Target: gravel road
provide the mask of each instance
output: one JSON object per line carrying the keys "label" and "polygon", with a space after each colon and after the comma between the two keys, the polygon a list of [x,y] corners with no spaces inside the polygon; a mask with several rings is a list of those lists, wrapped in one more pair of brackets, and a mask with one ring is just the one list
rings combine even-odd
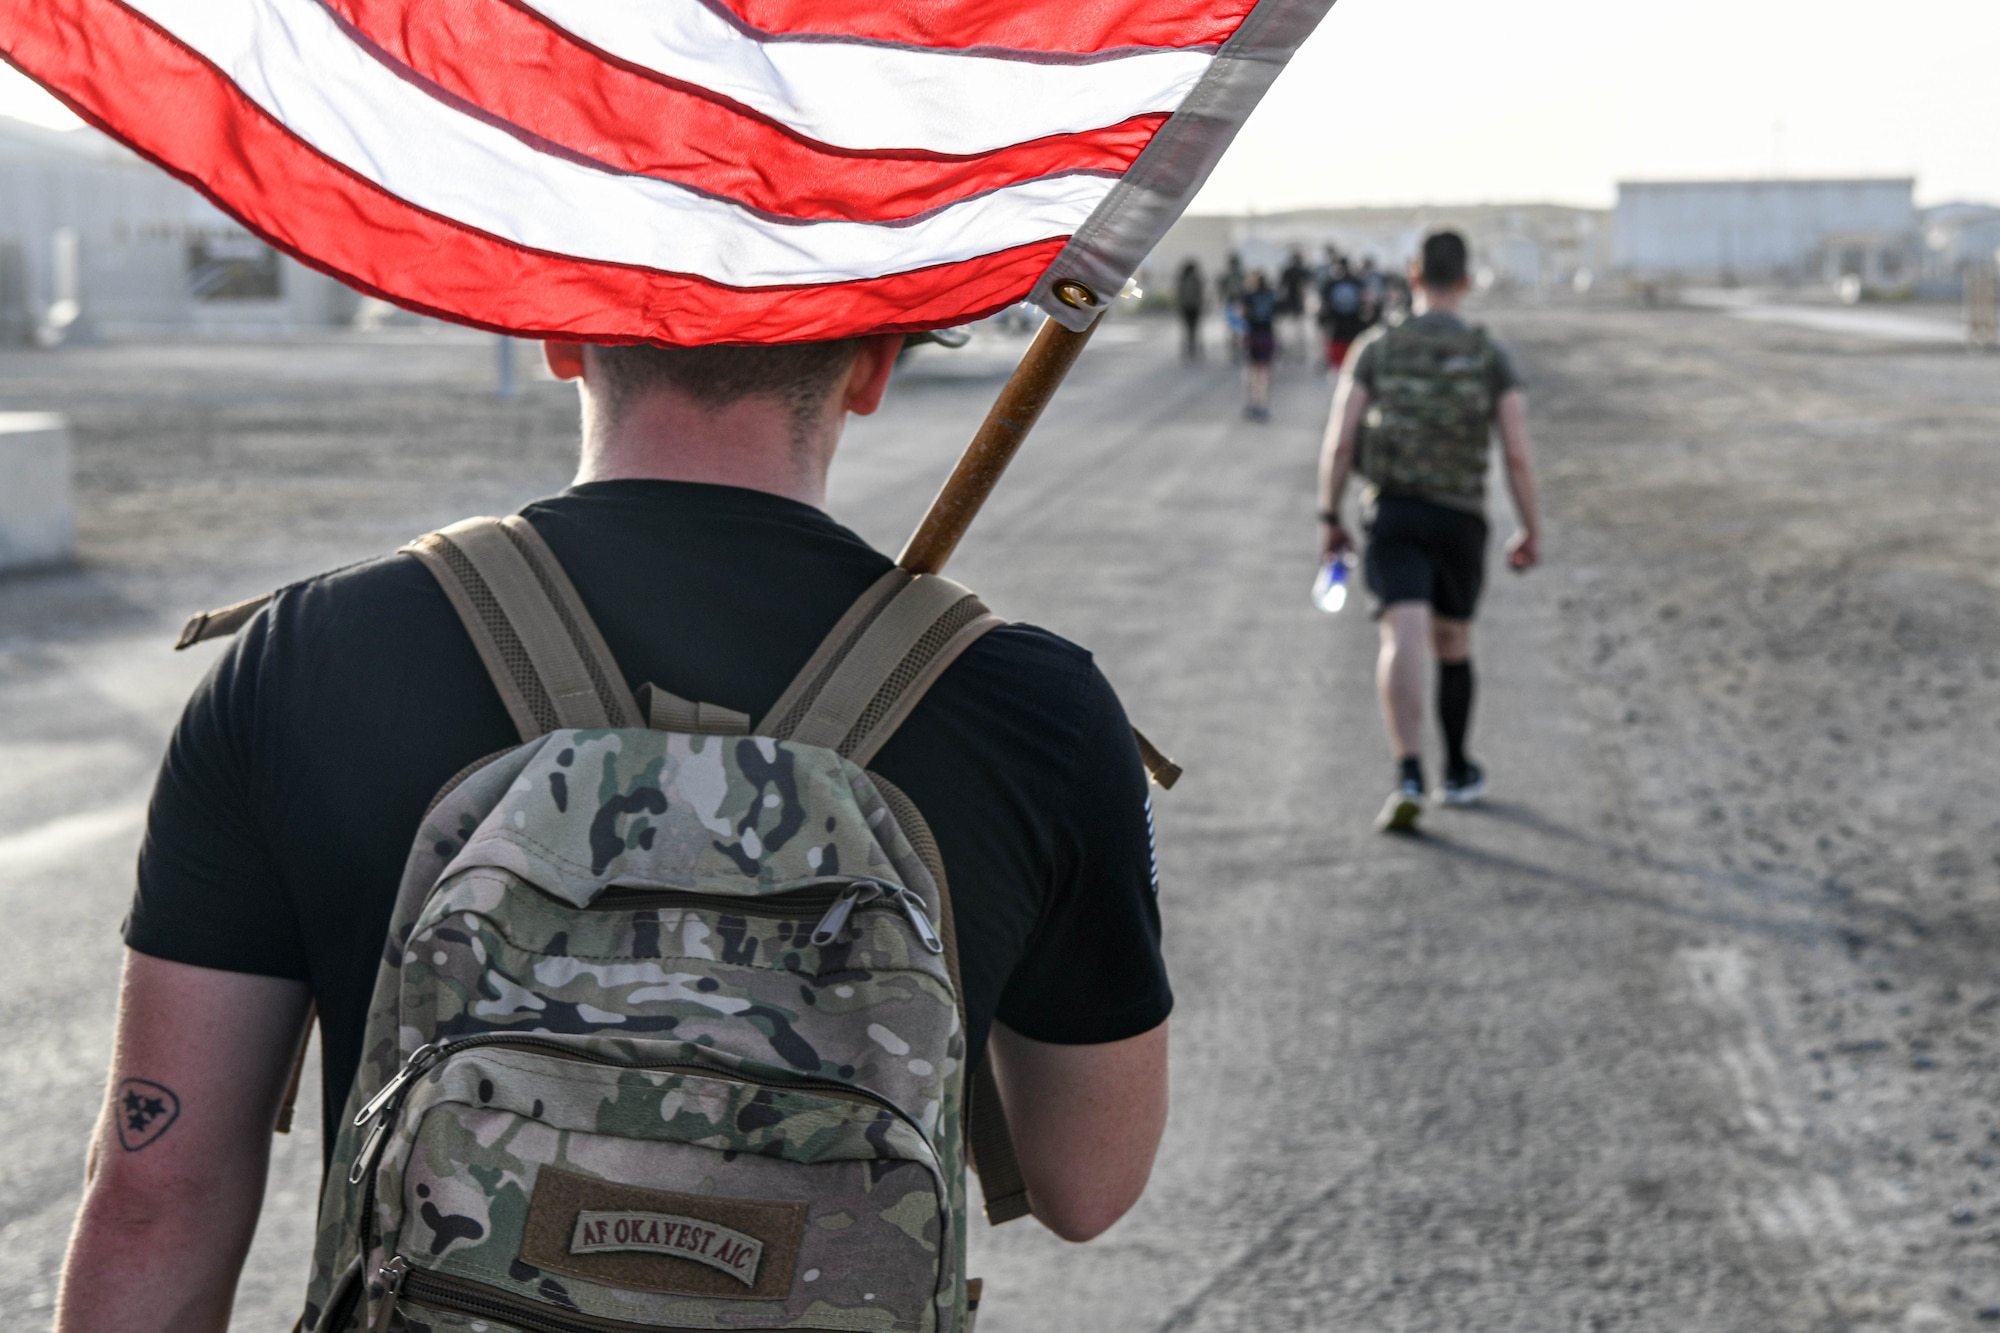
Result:
{"label": "gravel road", "polygon": [[[981,1333],[1320,1329],[1846,1331],[2000,1328],[2000,678],[1999,362],[1928,345],[1700,312],[1593,306],[1488,310],[1527,371],[1550,511],[1547,569],[1494,580],[1476,644],[1482,691],[1474,745],[1496,780],[1485,808],[1434,814],[1422,839],[1384,840],[1367,827],[1391,777],[1369,687],[1374,630],[1356,608],[1329,618],[1310,608],[1311,472],[1327,387],[1297,363],[1280,369],[1274,424],[1245,423],[1229,367],[1177,365],[1168,328],[1132,321],[1105,329],[952,568],[1002,612],[1088,643],[1144,728],[1189,770],[1156,804],[1176,1011],[1174,1120],[1147,1199],[1101,1242],[1073,1248],[1023,1223],[972,1238],[990,1295]],[[149,777],[180,702],[214,653],[166,650],[182,616],[384,548],[470,512],[502,512],[566,479],[576,416],[568,389],[531,375],[516,402],[493,400],[491,341],[453,332],[406,331],[267,346],[166,345],[0,352],[0,409],[64,409],[77,431],[81,563],[66,572],[0,578],[0,1032],[0,1327],[45,1327],[104,1068],[132,854]],[[997,387],[1017,343],[918,355],[881,416],[858,423],[835,477],[835,513],[893,550]],[[310,1116],[283,1141],[234,1327],[276,1333],[294,1317],[320,1151]]]}

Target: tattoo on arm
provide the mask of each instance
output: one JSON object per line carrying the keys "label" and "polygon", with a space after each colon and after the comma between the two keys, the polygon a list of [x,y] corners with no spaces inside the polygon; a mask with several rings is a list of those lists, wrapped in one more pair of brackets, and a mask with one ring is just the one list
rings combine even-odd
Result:
{"label": "tattoo on arm", "polygon": [[141,1079],[126,1079],[119,1084],[115,1097],[114,1113],[116,1118],[120,1145],[127,1152],[138,1152],[161,1138],[177,1121],[180,1111],[180,1100],[172,1090],[159,1083]]}

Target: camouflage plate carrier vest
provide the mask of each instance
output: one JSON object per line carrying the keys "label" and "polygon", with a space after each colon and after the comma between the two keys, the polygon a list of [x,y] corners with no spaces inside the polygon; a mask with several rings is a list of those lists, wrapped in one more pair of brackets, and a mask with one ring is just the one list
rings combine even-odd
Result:
{"label": "camouflage plate carrier vest", "polygon": [[[850,612],[762,721],[646,688],[631,694],[559,564],[526,521],[472,519],[407,546],[440,579],[487,664],[526,742],[454,779],[426,814],[407,863],[371,1006],[364,1051],[325,1187],[304,1329],[564,1332],[665,1329],[805,1329],[956,1333],[969,1325],[964,1275],[967,1046],[949,896],[929,831],[906,797],[862,766],[948,664],[997,621],[966,589],[939,577],[887,574]],[[990,1079],[973,1081],[989,1214],[1000,1221],[1028,1210]]]}
{"label": "camouflage plate carrier vest", "polygon": [[1483,505],[1495,401],[1492,386],[1498,351],[1483,327],[1466,325],[1436,329],[1412,320],[1385,330],[1373,349],[1375,380],[1361,430],[1357,470],[1384,493],[1417,493],[1476,507]]}

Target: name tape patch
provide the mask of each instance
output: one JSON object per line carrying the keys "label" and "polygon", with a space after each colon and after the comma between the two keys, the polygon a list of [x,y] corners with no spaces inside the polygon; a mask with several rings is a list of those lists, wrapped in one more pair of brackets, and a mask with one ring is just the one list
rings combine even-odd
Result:
{"label": "name tape patch", "polygon": [[747,1286],[755,1286],[765,1244],[757,1238],[713,1222],[686,1216],[654,1212],[585,1210],[578,1213],[569,1248],[572,1254],[631,1252],[660,1254],[700,1262],[731,1276]]}

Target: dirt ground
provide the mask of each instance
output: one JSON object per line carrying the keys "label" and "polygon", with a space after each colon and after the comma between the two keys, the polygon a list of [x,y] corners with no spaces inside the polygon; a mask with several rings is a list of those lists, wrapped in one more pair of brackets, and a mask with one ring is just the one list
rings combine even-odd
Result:
{"label": "dirt ground", "polygon": [[[974,1234],[975,1268],[993,1281],[982,1331],[1239,1329],[1835,1331],[2000,1328],[2000,518],[2000,357],[1706,311],[1601,305],[1487,310],[1528,374],[1550,525],[1547,568],[1524,580],[1496,575],[1480,632],[1477,749],[1496,777],[1485,812],[1439,812],[1422,840],[1386,841],[1366,829],[1391,777],[1368,686],[1374,631],[1355,609],[1330,619],[1310,609],[1311,470],[1327,386],[1301,363],[1281,367],[1273,425],[1244,423],[1230,367],[1177,365],[1168,328],[1118,324],[1102,334],[952,570],[1002,610],[1088,643],[1144,728],[1188,765],[1189,779],[1159,802],[1163,904],[1176,983],[1174,1122],[1148,1199],[1102,1242],[1069,1248],[1026,1224]],[[573,455],[574,398],[534,376],[514,403],[495,401],[490,340],[400,330],[382,336],[248,347],[185,345],[0,352],[0,409],[64,409],[76,426],[80,565],[0,580],[0,908],[16,942],[0,984],[0,1324],[45,1325],[106,1058],[122,916],[146,785],[180,701],[213,654],[166,651],[180,617],[561,486]],[[834,512],[893,549],[999,384],[1010,345],[919,359],[883,414],[859,425],[835,477]],[[290,1326],[320,1149],[309,1131],[281,1144],[235,1327]]]}
{"label": "dirt ground", "polygon": [[1612,774],[1622,818],[1603,831],[1637,866],[1665,869],[1690,889],[1684,908],[1732,916],[1734,942],[1692,956],[1688,984],[1713,1015],[1720,1057],[1743,1097],[1742,1132],[1731,1145],[1748,1176],[1765,1182],[1758,1223],[1794,1240],[1814,1277],[1797,1291],[1796,1319],[1840,1328],[1903,1315],[1914,1326],[2000,1321],[2000,856],[2000,578],[2000,529],[1988,492],[2000,469],[2000,362],[1948,348],[1866,341],[1676,313],[1602,313],[1585,320],[1523,313],[1502,321],[1534,362],[1551,497],[1571,574],[1561,599],[1564,665]]}

